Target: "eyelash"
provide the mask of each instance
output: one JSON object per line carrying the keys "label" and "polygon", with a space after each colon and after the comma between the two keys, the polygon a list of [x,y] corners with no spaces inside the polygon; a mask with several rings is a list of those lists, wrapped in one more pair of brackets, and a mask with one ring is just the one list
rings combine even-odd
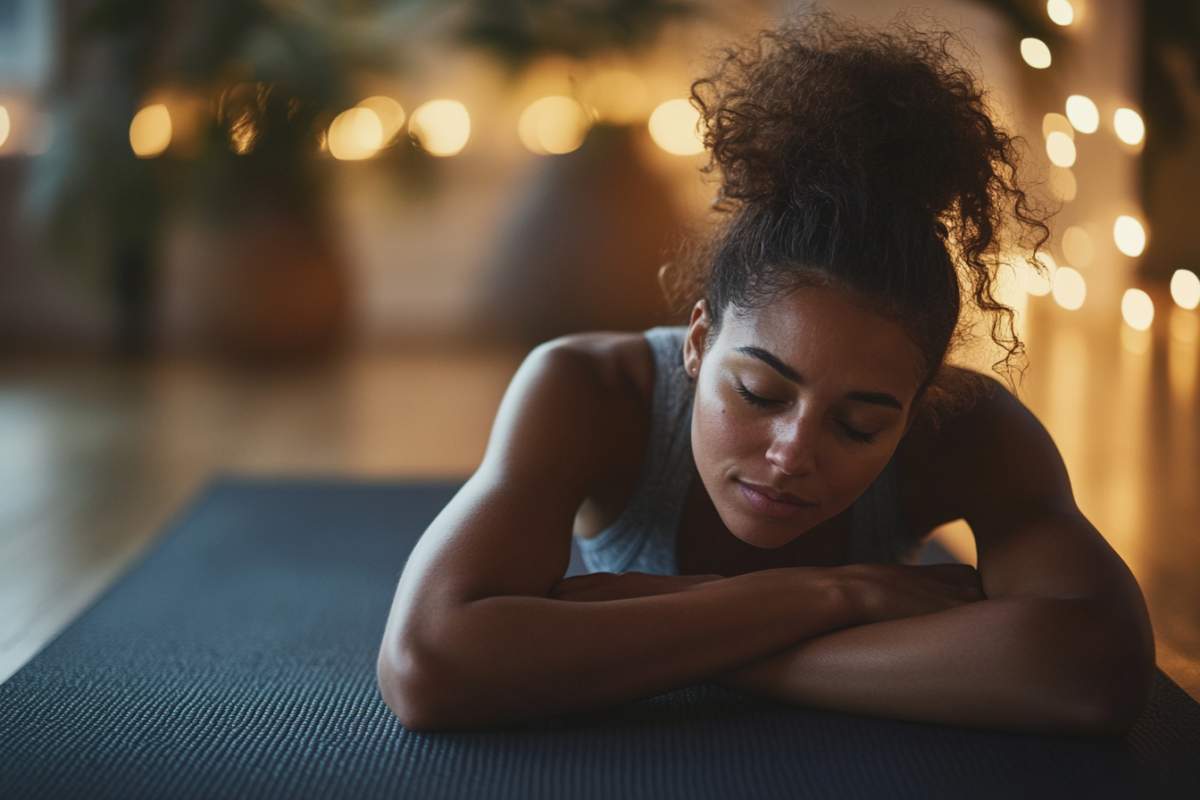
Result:
{"label": "eyelash", "polygon": [[[768,400],[752,393],[741,382],[736,382],[735,390],[749,403],[759,407],[769,407],[775,404],[777,401]],[[859,431],[842,423],[840,423],[847,436],[856,441],[864,443],[869,443],[873,441],[877,434],[870,434]]]}

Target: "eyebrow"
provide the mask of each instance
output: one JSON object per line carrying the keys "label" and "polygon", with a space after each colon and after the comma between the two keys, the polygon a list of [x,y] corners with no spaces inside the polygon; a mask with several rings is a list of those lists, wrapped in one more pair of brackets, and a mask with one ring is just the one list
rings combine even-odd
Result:
{"label": "eyebrow", "polygon": [[[748,345],[735,348],[735,351],[755,358],[765,363],[786,379],[794,383],[803,384],[804,380],[800,373],[770,352],[758,347]],[[903,410],[903,406],[896,397],[885,392],[856,390],[847,393],[848,399],[890,407],[899,410]]]}

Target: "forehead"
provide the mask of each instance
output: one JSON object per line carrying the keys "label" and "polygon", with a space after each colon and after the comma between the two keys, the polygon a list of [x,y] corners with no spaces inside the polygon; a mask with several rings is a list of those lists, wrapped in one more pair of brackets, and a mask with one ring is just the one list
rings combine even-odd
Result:
{"label": "forehead", "polygon": [[910,337],[898,323],[858,303],[842,289],[806,286],[784,295],[762,308],[732,310],[722,328],[723,343],[730,351],[742,345],[754,345],[770,351],[808,377],[823,378],[835,377],[862,388],[888,388],[901,393],[915,392],[920,354]]}

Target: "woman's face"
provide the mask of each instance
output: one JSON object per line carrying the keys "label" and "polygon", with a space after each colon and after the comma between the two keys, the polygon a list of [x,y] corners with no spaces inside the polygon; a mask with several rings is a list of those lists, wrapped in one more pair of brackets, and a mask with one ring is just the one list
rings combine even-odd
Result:
{"label": "woman's face", "polygon": [[[919,351],[900,326],[851,302],[847,294],[833,288],[801,288],[758,310],[740,311],[731,306],[708,353],[702,351],[710,323],[704,300],[693,309],[684,351],[685,366],[695,379],[691,440],[697,470],[720,517],[733,535],[756,547],[774,549],[848,508],[883,470],[906,431],[911,404],[918,386]],[[747,482],[794,496],[807,504],[769,502],[743,487]]]}

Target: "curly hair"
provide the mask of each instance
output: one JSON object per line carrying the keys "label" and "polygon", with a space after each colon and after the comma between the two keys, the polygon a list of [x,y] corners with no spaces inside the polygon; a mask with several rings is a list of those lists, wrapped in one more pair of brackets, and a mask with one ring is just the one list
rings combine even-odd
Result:
{"label": "curly hair", "polygon": [[684,312],[700,298],[706,298],[711,322],[709,345],[718,333],[728,303],[739,309],[757,308],[798,287],[818,285],[847,289],[858,301],[901,324],[923,355],[922,379],[916,399],[935,425],[938,411],[967,402],[986,383],[943,368],[948,351],[971,336],[960,324],[961,307],[968,294],[980,311],[993,313],[991,337],[1008,352],[993,369],[1025,353],[1013,325],[1014,311],[993,296],[996,272],[1010,247],[1023,246],[1035,255],[1049,238],[1048,213],[1036,206],[1017,182],[1018,138],[998,127],[988,110],[984,91],[950,52],[960,37],[927,23],[919,29],[900,16],[885,30],[872,30],[819,11],[800,15],[743,43],[721,49],[711,73],[691,83],[691,101],[701,114],[709,160],[701,171],[721,178],[714,210],[724,218],[706,234],[686,240],[675,262],[660,270],[660,283],[674,312]]}

